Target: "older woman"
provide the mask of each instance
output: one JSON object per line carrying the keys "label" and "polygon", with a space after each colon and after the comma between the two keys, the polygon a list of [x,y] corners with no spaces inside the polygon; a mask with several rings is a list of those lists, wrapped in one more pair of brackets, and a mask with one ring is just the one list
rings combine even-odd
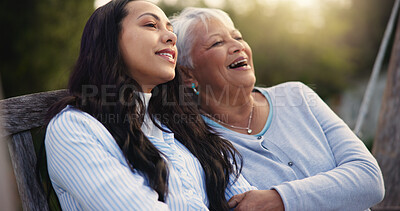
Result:
{"label": "older woman", "polygon": [[383,181],[380,169],[376,161],[365,146],[349,128],[318,96],[312,89],[299,82],[290,82],[267,88],[254,87],[255,77],[251,49],[226,13],[217,9],[195,8],[186,8],[171,20],[174,30],[178,37],[177,45],[179,53],[177,67],[185,75],[184,83],[192,89],[197,98],[205,120],[221,135],[232,142],[244,158],[243,174],[248,181],[263,191],[252,191],[236,196],[231,201],[233,207],[238,203],[237,209],[252,205],[261,208],[274,208],[281,210],[360,210],[367,209],[382,200],[384,193]]}

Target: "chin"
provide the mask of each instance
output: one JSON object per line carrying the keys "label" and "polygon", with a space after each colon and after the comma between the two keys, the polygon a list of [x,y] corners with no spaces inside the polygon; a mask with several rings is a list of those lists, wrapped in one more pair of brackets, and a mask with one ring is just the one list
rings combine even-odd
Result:
{"label": "chin", "polygon": [[164,75],[166,76],[162,78],[164,82],[162,83],[166,83],[174,79],[175,75],[175,72],[171,73],[173,74]]}
{"label": "chin", "polygon": [[247,76],[241,76],[240,78],[236,78],[235,81],[237,81],[239,84],[238,85],[245,87],[255,86],[254,85],[256,81],[256,76],[255,78],[254,74],[249,75]]}
{"label": "chin", "polygon": [[175,77],[175,69],[173,69],[169,75],[169,80],[173,80]]}

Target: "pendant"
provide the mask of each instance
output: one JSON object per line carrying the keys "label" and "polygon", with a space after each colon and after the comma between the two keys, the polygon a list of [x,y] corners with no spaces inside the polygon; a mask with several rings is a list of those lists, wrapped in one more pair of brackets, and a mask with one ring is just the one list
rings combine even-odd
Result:
{"label": "pendant", "polygon": [[250,130],[249,128],[247,131],[248,134],[251,134],[252,132],[251,128]]}

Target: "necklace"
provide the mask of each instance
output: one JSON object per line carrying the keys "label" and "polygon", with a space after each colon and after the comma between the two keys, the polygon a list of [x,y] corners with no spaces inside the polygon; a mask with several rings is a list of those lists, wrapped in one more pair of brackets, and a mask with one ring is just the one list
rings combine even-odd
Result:
{"label": "necklace", "polygon": [[211,116],[211,115],[205,112],[204,113],[206,116],[217,121],[218,123],[222,124],[231,128],[237,129],[246,130],[248,134],[251,134],[252,132],[251,125],[251,121],[253,116],[254,104],[253,104],[249,117],[248,123],[247,127],[242,127],[229,124],[225,122],[223,122],[223,121]]}

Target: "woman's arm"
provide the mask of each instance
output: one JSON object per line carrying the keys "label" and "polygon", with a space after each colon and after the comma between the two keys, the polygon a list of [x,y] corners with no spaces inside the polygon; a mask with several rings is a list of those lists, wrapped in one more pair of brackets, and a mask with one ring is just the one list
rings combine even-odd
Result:
{"label": "woman's arm", "polygon": [[363,210],[369,208],[383,199],[384,193],[384,188],[382,175],[379,167],[375,159],[362,142],[340,118],[325,104],[313,90],[301,83],[296,83],[307,103],[310,109],[319,123],[327,139],[336,163],[336,168],[304,179],[287,182],[281,184],[273,187],[273,189],[277,190],[280,194],[287,210]]}
{"label": "woman's arm", "polygon": [[248,182],[243,176],[244,175],[240,174],[236,181],[234,175],[230,175],[230,178],[229,183],[225,192],[225,196],[227,200],[231,199],[233,196],[244,193],[251,190],[256,190],[258,189],[254,186],[251,186]]}
{"label": "woman's arm", "polygon": [[45,139],[49,173],[54,187],[60,200],[65,200],[64,206],[73,206],[71,207],[61,207],[66,210],[73,209],[74,203],[68,203],[71,201],[77,201],[84,210],[168,210],[167,204],[158,201],[158,194],[147,185],[147,181],[140,174],[131,172],[119,148],[112,137],[104,127],[97,121],[89,118],[87,114],[77,111],[68,111],[60,114],[57,118],[52,120],[48,127]]}
{"label": "woman's arm", "polygon": [[[285,182],[272,187],[271,190],[256,191],[252,191],[234,197],[234,201],[229,204],[234,205],[236,200],[239,204],[238,207],[246,210],[252,207],[262,207],[278,205],[283,202],[285,210],[364,210],[383,200],[384,188],[382,176],[380,169],[376,161],[364,144],[348,127],[319,97],[313,90],[301,83],[287,83],[283,89],[287,91],[278,96],[287,96],[291,95],[297,102],[304,102],[300,104],[295,105],[305,107],[305,110],[311,111],[311,115],[310,119],[316,120],[319,126],[316,130],[321,130],[326,139],[320,141],[327,141],[329,150],[331,151],[336,167],[330,170],[323,172],[301,179]],[[306,130],[311,125],[298,125],[299,130]],[[302,150],[301,144],[296,146],[301,148],[290,149],[292,150],[310,153],[313,153]],[[268,180],[268,172],[265,172],[265,179]],[[279,194],[273,194],[275,189]],[[303,158],[307,160],[307,155]],[[308,168],[313,168],[313,166],[308,166]]]}

